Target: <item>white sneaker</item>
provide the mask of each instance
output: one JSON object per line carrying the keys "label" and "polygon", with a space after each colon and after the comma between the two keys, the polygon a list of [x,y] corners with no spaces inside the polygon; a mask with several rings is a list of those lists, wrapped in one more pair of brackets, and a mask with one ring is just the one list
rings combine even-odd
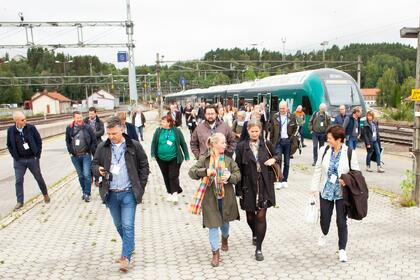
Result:
{"label": "white sneaker", "polygon": [[345,250],[341,249],[340,251],[339,249],[339,261],[342,262],[347,262],[348,258],[347,260],[347,255]]}
{"label": "white sneaker", "polygon": [[278,190],[282,189],[282,183],[280,182],[275,182],[274,185],[275,185],[275,189]]}
{"label": "white sneaker", "polygon": [[175,205],[178,201],[178,197],[177,192],[176,192],[172,194],[172,203],[173,201]]}
{"label": "white sneaker", "polygon": [[282,188],[288,188],[289,187],[287,182],[282,182]]}
{"label": "white sneaker", "polygon": [[167,198],[166,199],[167,202],[172,202],[173,200],[172,201],[173,197],[172,194],[168,194]]}
{"label": "white sneaker", "polygon": [[318,244],[320,247],[324,247],[326,244],[327,239],[327,235],[321,234],[320,238],[319,236]]}

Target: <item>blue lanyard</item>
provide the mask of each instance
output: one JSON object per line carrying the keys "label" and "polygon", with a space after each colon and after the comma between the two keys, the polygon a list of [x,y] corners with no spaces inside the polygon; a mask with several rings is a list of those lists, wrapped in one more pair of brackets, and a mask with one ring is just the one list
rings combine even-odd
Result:
{"label": "blue lanyard", "polygon": [[281,119],[281,115],[279,115],[279,121],[281,125],[281,130],[286,123],[287,125],[288,119],[288,117],[286,113],[286,117],[284,121],[282,123]]}
{"label": "blue lanyard", "polygon": [[165,135],[166,140],[169,140],[169,138],[171,134],[172,129],[169,129],[169,130]]}
{"label": "blue lanyard", "polygon": [[24,137],[24,133],[22,128],[22,131],[19,131],[20,136],[24,144],[26,142]]}
{"label": "blue lanyard", "polygon": [[[112,147],[112,156],[115,161],[113,162],[116,162],[118,166],[125,152],[125,143],[122,143],[119,149],[114,144]],[[119,155],[117,158],[117,151]],[[123,146],[124,144],[124,148]],[[116,150],[117,149],[119,150]]]}

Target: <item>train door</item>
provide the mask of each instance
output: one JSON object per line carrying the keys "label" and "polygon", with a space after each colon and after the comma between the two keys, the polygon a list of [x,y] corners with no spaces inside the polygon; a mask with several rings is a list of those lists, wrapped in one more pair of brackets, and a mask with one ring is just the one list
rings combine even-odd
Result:
{"label": "train door", "polygon": [[266,93],[263,100],[266,108],[265,108],[267,112],[271,113],[271,93]]}
{"label": "train door", "polygon": [[257,101],[258,99],[258,104],[260,104],[263,100],[264,94],[260,93],[258,93],[257,98],[258,96]]}
{"label": "train door", "polygon": [[233,97],[233,107],[239,108],[239,99],[238,94],[234,94]]}

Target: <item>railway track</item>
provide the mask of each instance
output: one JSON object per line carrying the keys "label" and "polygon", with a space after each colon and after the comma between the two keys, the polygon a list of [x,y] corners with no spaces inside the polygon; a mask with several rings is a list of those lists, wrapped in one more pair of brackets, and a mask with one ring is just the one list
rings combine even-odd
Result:
{"label": "railway track", "polygon": [[413,133],[414,131],[412,127],[413,126],[408,125],[393,123],[381,123],[380,126],[380,131],[381,141],[384,142],[400,145],[407,146],[412,146],[413,137]]}
{"label": "railway track", "polygon": [[[49,115],[45,118],[43,116],[39,116],[27,117],[27,122],[34,125],[46,124],[62,120],[71,119],[72,117],[72,113],[68,113],[70,114]],[[1,120],[0,129],[0,130],[4,130],[13,125],[14,125],[14,122],[12,118],[9,118]],[[98,111],[98,116],[103,117],[109,116],[114,113],[114,110],[104,110],[102,111]],[[84,111],[83,116],[87,116],[89,112],[85,112]]]}

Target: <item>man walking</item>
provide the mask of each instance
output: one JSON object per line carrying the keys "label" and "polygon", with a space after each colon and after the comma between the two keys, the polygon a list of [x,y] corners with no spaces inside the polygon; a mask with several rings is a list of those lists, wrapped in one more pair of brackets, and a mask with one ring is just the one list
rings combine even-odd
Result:
{"label": "man walking", "polygon": [[291,138],[296,132],[298,127],[295,116],[288,112],[288,106],[286,101],[281,101],[279,107],[279,113],[277,113],[273,116],[270,137],[271,142],[275,148],[275,154],[281,154],[283,161],[283,179],[280,188],[284,188],[289,187],[287,183],[289,171],[290,162],[291,146]]}
{"label": "man walking", "polygon": [[340,105],[339,110],[339,114],[335,117],[334,124],[339,124],[339,125],[343,126],[345,118],[346,118],[346,109],[345,105]]}
{"label": "man walking", "polygon": [[123,132],[127,135],[133,140],[139,141],[138,134],[135,126],[134,125],[134,124],[126,122],[126,114],[124,111],[120,111],[116,113],[116,116],[120,119],[122,127],[123,127]]}
{"label": "man walking", "polygon": [[319,148],[323,146],[326,140],[326,132],[331,124],[331,119],[325,111],[326,107],[325,103],[321,103],[319,107],[319,111],[314,113],[311,117],[309,124],[309,129],[312,133],[313,151],[313,162],[312,166],[315,166],[318,158],[318,152]]}
{"label": "man walking", "polygon": [[138,106],[136,111],[133,115],[132,119],[132,123],[136,128],[139,134],[141,141],[144,141],[143,134],[144,129],[146,121],[145,117],[140,106]]}
{"label": "man walking", "polygon": [[7,133],[7,144],[8,150],[14,160],[15,180],[16,178],[15,187],[16,191],[17,203],[14,209],[15,211],[23,207],[24,201],[24,192],[23,188],[24,176],[28,168],[36,180],[36,181],[44,197],[44,202],[49,204],[50,200],[46,184],[41,173],[40,166],[40,160],[42,149],[42,140],[35,126],[26,123],[25,115],[19,111],[15,111],[13,114],[14,125],[8,128]]}
{"label": "man walking", "polygon": [[85,124],[81,112],[75,111],[73,114],[74,121],[66,128],[66,134],[65,139],[68,151],[71,156],[71,160],[76,170],[82,190],[82,199],[88,202],[90,202],[92,178],[91,169],[91,155],[95,153],[96,145],[96,137],[91,127]]}
{"label": "man walking", "polygon": [[88,115],[89,116],[84,119],[85,124],[90,126],[92,129],[95,135],[97,143],[98,144],[103,141],[101,137],[104,135],[104,125],[102,121],[97,114],[96,108],[94,107],[90,107],[89,110]]}
{"label": "man walking", "polygon": [[207,143],[208,137],[215,133],[219,132],[225,135],[226,139],[226,150],[225,154],[232,157],[236,147],[235,135],[233,133],[230,127],[225,123],[217,119],[218,115],[217,107],[213,105],[207,105],[204,110],[205,117],[205,121],[199,124],[198,125],[192,134],[190,142],[191,150],[197,160],[201,154],[202,155],[208,151]]}
{"label": "man walking", "polygon": [[355,150],[357,146],[357,142],[361,132],[360,123],[360,118],[362,114],[362,110],[361,107],[355,107],[352,112],[352,115],[346,117],[343,124],[343,128],[345,129],[346,137],[346,143],[348,147],[354,150]]}
{"label": "man walking", "polygon": [[99,145],[95,154],[92,168],[95,175],[102,176],[102,180],[99,190],[103,203],[108,207],[116,228],[122,240],[122,252],[119,261],[121,271],[127,272],[131,261],[131,257],[135,247],[135,216],[137,204],[141,203],[147,182],[149,173],[149,167],[147,156],[139,142],[133,140],[123,133],[124,129],[120,120],[118,117],[110,117],[107,121],[107,131],[108,139]]}

